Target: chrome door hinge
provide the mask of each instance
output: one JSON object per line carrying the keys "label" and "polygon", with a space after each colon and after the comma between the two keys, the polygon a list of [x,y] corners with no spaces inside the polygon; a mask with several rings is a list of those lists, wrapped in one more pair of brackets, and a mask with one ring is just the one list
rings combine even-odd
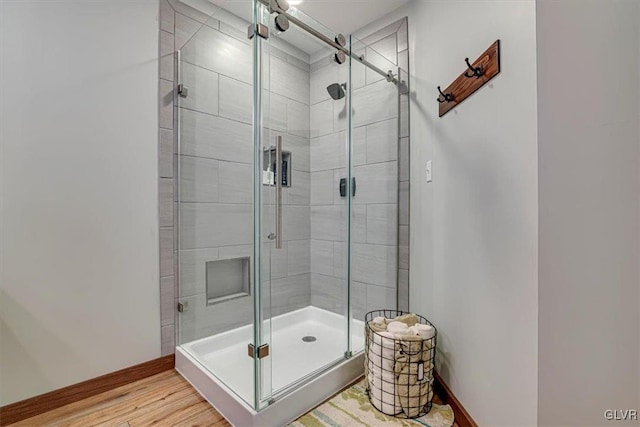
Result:
{"label": "chrome door hinge", "polygon": [[265,25],[260,23],[256,25],[254,24],[250,24],[248,28],[248,39],[251,40],[256,34],[262,38],[264,39],[268,39],[269,37],[269,28]]}
{"label": "chrome door hinge", "polygon": [[[258,359],[262,359],[268,356],[269,356],[269,346],[268,344],[264,344],[258,348]],[[248,353],[249,357],[254,358],[255,350],[255,348],[253,344],[249,344],[248,347]]]}
{"label": "chrome door hinge", "polygon": [[183,313],[187,311],[188,311],[189,305],[187,301],[183,302],[178,302],[178,312]]}
{"label": "chrome door hinge", "polygon": [[177,92],[180,97],[185,98],[188,96],[188,88],[182,84],[179,84],[177,87]]}
{"label": "chrome door hinge", "polygon": [[353,355],[354,354],[350,351],[348,351],[344,353],[345,360],[346,359],[350,359]]}

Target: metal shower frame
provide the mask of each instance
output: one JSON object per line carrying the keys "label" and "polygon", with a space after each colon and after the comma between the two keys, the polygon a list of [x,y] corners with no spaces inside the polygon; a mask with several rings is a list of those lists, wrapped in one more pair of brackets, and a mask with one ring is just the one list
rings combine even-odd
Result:
{"label": "metal shower frame", "polygon": [[[341,53],[349,56],[385,78],[388,81],[398,86],[399,82],[392,70],[384,71],[364,58],[364,55],[357,55],[335,40],[331,39],[296,17],[287,12],[289,6],[286,0],[257,0],[261,3],[270,8],[271,12],[278,13],[279,16],[284,16],[289,21],[308,33],[317,38],[326,44],[336,49],[338,54]],[[264,34],[262,29],[257,28],[256,33],[262,35]],[[344,36],[340,34],[335,37],[340,37],[344,40]]]}

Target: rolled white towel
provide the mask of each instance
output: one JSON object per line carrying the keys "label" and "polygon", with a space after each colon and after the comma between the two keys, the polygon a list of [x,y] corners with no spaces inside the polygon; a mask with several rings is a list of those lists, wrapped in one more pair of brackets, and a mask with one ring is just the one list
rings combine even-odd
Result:
{"label": "rolled white towel", "polygon": [[387,323],[387,319],[385,317],[377,316],[379,317],[375,317],[373,320],[374,323],[382,324],[386,324]]}
{"label": "rolled white towel", "polygon": [[370,393],[372,404],[379,410],[387,414],[397,414],[401,412],[402,408],[400,404],[399,397],[395,391],[395,375],[394,371],[395,357],[395,348],[394,335],[389,332],[381,332],[373,335],[373,340],[369,347],[368,359],[368,378],[370,386]]}
{"label": "rolled white towel", "polygon": [[404,323],[400,322],[397,322],[393,321],[395,322],[390,322],[387,326],[387,331],[391,333],[405,332],[407,331],[409,327]]}
{"label": "rolled white towel", "polygon": [[430,325],[422,324],[417,324],[411,327],[414,331],[415,331],[417,335],[424,339],[430,339],[434,337],[436,332],[434,328]]}

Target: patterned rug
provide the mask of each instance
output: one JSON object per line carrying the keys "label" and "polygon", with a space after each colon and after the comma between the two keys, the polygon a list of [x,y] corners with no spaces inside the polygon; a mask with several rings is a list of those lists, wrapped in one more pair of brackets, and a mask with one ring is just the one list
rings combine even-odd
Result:
{"label": "patterned rug", "polygon": [[295,427],[345,427],[368,426],[374,427],[385,426],[409,427],[414,426],[441,427],[452,427],[454,420],[454,415],[450,406],[433,404],[432,410],[426,415],[417,419],[403,419],[385,415],[375,409],[370,403],[365,390],[365,385],[363,380],[293,422],[288,426]]}

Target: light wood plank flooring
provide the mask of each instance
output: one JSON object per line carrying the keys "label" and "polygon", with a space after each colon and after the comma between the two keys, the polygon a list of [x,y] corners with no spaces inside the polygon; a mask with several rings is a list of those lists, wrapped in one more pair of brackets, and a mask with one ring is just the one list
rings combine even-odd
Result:
{"label": "light wood plank flooring", "polygon": [[[171,426],[190,427],[203,427],[207,426],[226,427],[231,425],[214,409],[175,371],[168,371],[112,390],[11,425],[8,427],[91,427],[95,426],[114,427]],[[439,397],[435,396],[434,401],[441,404]]]}
{"label": "light wood plank flooring", "polygon": [[11,427],[34,427],[38,426],[73,427],[107,426],[112,427],[165,426],[203,427],[208,426],[231,426],[228,422],[216,411],[175,371],[168,371],[118,388],[11,425]]}

